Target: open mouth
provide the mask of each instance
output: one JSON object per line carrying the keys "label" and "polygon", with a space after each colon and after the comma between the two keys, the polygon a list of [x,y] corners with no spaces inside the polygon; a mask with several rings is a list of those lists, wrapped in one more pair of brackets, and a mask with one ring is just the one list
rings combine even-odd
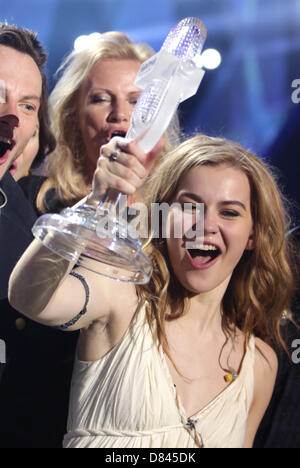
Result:
{"label": "open mouth", "polygon": [[14,145],[14,143],[12,139],[1,136],[0,137],[0,164],[2,164],[7,161],[8,152],[11,151]]}
{"label": "open mouth", "polygon": [[120,137],[124,138],[126,136],[126,132],[123,130],[112,130],[114,131],[110,131],[108,136],[108,140],[109,142],[112,138],[116,137]]}
{"label": "open mouth", "polygon": [[193,263],[198,266],[205,265],[209,264],[211,262],[217,258],[221,253],[221,251],[218,247],[210,245],[205,245],[200,248],[194,247],[196,248],[191,248],[187,249],[187,251]]}

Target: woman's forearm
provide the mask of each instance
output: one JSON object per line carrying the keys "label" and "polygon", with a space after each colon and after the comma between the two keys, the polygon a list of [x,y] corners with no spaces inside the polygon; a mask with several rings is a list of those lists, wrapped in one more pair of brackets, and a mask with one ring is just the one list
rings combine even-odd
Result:
{"label": "woman's forearm", "polygon": [[40,241],[34,240],[30,245],[16,265],[11,275],[9,283],[9,300],[12,306],[20,312],[34,320],[49,304],[60,284],[73,267],[74,263],[66,260],[44,247]]}

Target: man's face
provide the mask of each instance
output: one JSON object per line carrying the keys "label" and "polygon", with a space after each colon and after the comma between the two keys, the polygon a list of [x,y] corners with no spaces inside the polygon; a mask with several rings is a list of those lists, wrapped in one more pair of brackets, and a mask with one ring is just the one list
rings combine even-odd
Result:
{"label": "man's face", "polygon": [[29,55],[21,53],[9,47],[0,45],[0,180],[12,164],[20,155],[35,131],[38,121],[38,113],[40,105],[40,100],[42,92],[42,78],[39,70],[33,59]]}

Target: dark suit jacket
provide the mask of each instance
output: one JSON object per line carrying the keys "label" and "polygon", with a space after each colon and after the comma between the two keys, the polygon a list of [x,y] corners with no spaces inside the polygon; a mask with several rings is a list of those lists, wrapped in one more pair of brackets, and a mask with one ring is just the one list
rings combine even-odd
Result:
{"label": "dark suit jacket", "polygon": [[0,379],[1,381],[1,376],[4,369],[4,364],[0,363]]}
{"label": "dark suit jacket", "polygon": [[[254,448],[300,448],[300,433],[299,429],[300,419],[300,407],[299,403],[300,391],[300,363],[293,362],[283,351],[278,353],[279,365],[279,369],[272,398],[269,406],[259,427],[254,443]],[[282,332],[286,343],[292,356],[294,350],[292,346],[294,340],[299,340],[300,336],[300,330],[292,322],[289,322],[283,327]]]}
{"label": "dark suit jacket", "polygon": [[[10,274],[21,255],[33,239],[31,229],[36,219],[36,214],[26,199],[22,190],[8,172],[0,182],[0,186],[7,196],[8,201],[6,206],[1,210],[0,219],[0,299],[7,298],[8,281]],[[4,198],[0,192],[1,203]]]}
{"label": "dark suit jacket", "polygon": [[12,270],[22,254],[33,239],[31,229],[39,214],[35,210],[35,197],[44,178],[34,176],[25,178],[22,188],[13,179],[10,174],[6,174],[1,183],[1,187],[7,195],[8,201],[0,216],[0,294],[0,338],[6,342],[6,364],[0,367],[1,380],[0,385],[0,448],[52,448],[61,447],[66,428],[70,384],[78,333],[63,332],[41,325],[24,317],[10,306],[7,299],[8,280]]}

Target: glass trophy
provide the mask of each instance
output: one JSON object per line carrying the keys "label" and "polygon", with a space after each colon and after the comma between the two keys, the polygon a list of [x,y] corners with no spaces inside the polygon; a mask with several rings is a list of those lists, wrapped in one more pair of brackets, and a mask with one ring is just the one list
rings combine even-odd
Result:
{"label": "glass trophy", "polygon": [[[109,190],[96,206],[88,203],[63,210],[60,214],[42,215],[33,226],[33,234],[48,248],[67,260],[72,261],[90,270],[115,280],[137,284],[144,284],[149,281],[152,271],[151,262],[142,250],[142,243],[136,232],[120,213],[119,205],[122,194]],[[143,63],[134,84],[142,90],[132,115],[129,129],[125,138],[134,139],[146,153],[152,149],[167,129],[180,103],[196,93],[205,73],[200,64],[201,55],[206,36],[206,28],[198,18],[186,18],[176,25],[169,33],[160,51]]]}

